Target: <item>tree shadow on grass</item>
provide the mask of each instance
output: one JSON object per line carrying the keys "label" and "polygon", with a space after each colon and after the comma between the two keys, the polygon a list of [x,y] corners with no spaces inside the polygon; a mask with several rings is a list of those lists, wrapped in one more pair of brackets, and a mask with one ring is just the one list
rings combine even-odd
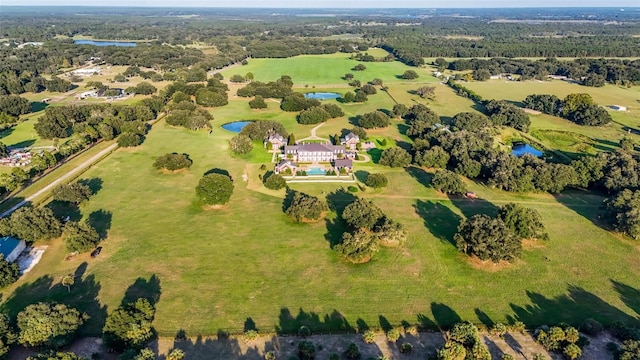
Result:
{"label": "tree shadow on grass", "polygon": [[4,129],[5,130],[0,131],[0,139],[1,139],[10,135],[15,131],[14,126],[13,125],[12,127]]}
{"label": "tree shadow on grass", "polygon": [[31,111],[32,113],[35,112],[41,111],[46,109],[50,104],[45,102],[39,101],[34,101],[30,103]]}
{"label": "tree shadow on grass", "polygon": [[295,317],[288,308],[281,308],[279,318],[279,322],[275,329],[278,334],[297,334],[302,326],[308,327],[312,333],[316,332],[336,332],[353,333],[355,330],[341,313],[335,309],[330,313],[321,316],[314,312],[306,312],[301,307]]}
{"label": "tree shadow on grass", "polygon": [[344,210],[347,206],[357,200],[357,197],[350,192],[343,188],[341,188],[330,193],[326,196],[327,204],[328,202],[329,209],[335,212],[341,217]]}
{"label": "tree shadow on grass", "polygon": [[101,239],[105,239],[107,237],[109,229],[111,228],[112,217],[112,213],[108,211],[100,209],[93,212],[88,216],[87,220],[88,224],[92,226],[99,234]]}
{"label": "tree shadow on grass", "polygon": [[126,291],[122,301],[122,306],[135,301],[140,298],[144,298],[148,300],[150,304],[155,306],[159,300],[162,292],[161,289],[160,280],[158,276],[154,274],[148,280],[141,277],[137,278],[135,281]]}
{"label": "tree shadow on grass", "polygon": [[324,236],[326,241],[329,243],[331,250],[338,244],[342,243],[342,239],[343,235],[346,230],[346,227],[342,220],[338,218],[333,219],[325,218],[325,223],[327,230]]}
{"label": "tree shadow on grass", "polygon": [[10,317],[13,318],[28,305],[40,302],[54,302],[66,304],[88,314],[90,318],[80,329],[80,335],[89,336],[100,336],[107,315],[106,306],[102,306],[98,298],[101,287],[100,283],[96,281],[93,274],[86,275],[87,263],[83,262],[71,273],[74,277],[74,283],[69,289],[61,284],[62,278],[53,278],[49,276],[43,276],[30,283],[20,285],[7,299],[1,306],[0,309]]}
{"label": "tree shadow on grass", "polygon": [[475,308],[474,311],[480,322],[486,326],[488,328],[492,328],[495,324],[495,322],[483,311],[478,308]]}
{"label": "tree shadow on grass", "polygon": [[85,185],[90,189],[91,193],[91,195],[95,195],[96,194],[102,189],[103,185],[103,181],[102,179],[97,177],[92,177],[94,178],[82,179],[78,180],[79,185],[80,184]]}
{"label": "tree shadow on grass", "polygon": [[444,242],[450,243],[455,246],[454,236],[462,219],[449,208],[439,202],[418,200],[414,206],[415,212],[423,219],[425,227],[437,238]]}
{"label": "tree shadow on grass", "polygon": [[441,303],[437,303],[433,302],[431,305],[431,310],[434,318],[437,325],[440,330],[446,330],[450,329],[453,325],[462,321],[461,317],[450,307],[446,305]]}
{"label": "tree shadow on grass", "polygon": [[364,183],[367,179],[370,173],[367,171],[362,170],[358,170],[356,171],[355,172],[355,176],[358,181]]}
{"label": "tree shadow on grass", "polygon": [[373,149],[369,149],[367,152],[370,156],[374,164],[378,164],[382,154],[382,150],[377,148],[371,148]]}
{"label": "tree shadow on grass", "polygon": [[403,123],[398,123],[397,125],[399,133],[403,135],[406,135],[407,132],[410,127],[410,126]]}
{"label": "tree shadow on grass", "polygon": [[554,195],[555,199],[566,207],[572,210],[579,215],[590,221],[597,226],[609,230],[610,226],[603,215],[603,201],[605,200],[605,196],[589,191],[577,189],[571,189]]}
{"label": "tree shadow on grass", "polygon": [[81,221],[82,215],[77,205],[66,201],[53,200],[46,205],[46,207],[52,210],[56,218],[63,220],[67,220],[67,216],[69,221],[76,221],[74,222]]}
{"label": "tree shadow on grass", "polygon": [[527,291],[527,295],[530,299],[531,304],[522,306],[511,304],[510,305],[515,314],[515,318],[507,317],[510,322],[520,321],[526,324],[528,328],[535,328],[542,325],[565,323],[578,327],[588,318],[592,318],[609,327],[616,322],[620,322],[630,326],[640,326],[640,321],[606,302],[599,297],[576,285],[569,285],[567,294],[560,295],[552,298],[548,298],[539,293]]}
{"label": "tree shadow on grass", "polygon": [[639,315],[640,315],[640,289],[632,287],[623,283],[613,280],[611,280],[614,288],[619,295],[621,299],[625,304]]}
{"label": "tree shadow on grass", "polygon": [[492,203],[484,199],[478,198],[471,199],[458,195],[447,195],[451,202],[453,204],[458,208],[465,218],[469,218],[474,215],[479,214],[485,214],[494,217],[499,213],[499,208]]}
{"label": "tree shadow on grass", "polygon": [[27,140],[24,140],[17,143],[11,144],[9,147],[12,149],[21,149],[31,147],[35,142],[35,140],[31,139]]}
{"label": "tree shadow on grass", "polygon": [[227,170],[218,168],[214,168],[205,172],[203,175],[204,176],[212,174],[219,174],[227,176],[233,180],[232,176],[230,174]]}
{"label": "tree shadow on grass", "polygon": [[217,339],[211,338],[204,338],[200,335],[194,339],[187,338],[185,333],[185,339],[175,339],[173,345],[172,349],[179,349],[183,351],[186,359],[195,360],[208,360],[215,354],[214,358],[227,359],[252,359],[250,360],[264,359],[264,355],[258,354],[258,349],[249,347],[244,353],[242,350],[238,339],[227,336],[218,336]]}
{"label": "tree shadow on grass", "polygon": [[353,125],[354,126],[360,126],[359,123],[361,116],[359,115],[355,116],[352,116],[348,118],[349,124]]}
{"label": "tree shadow on grass", "polygon": [[288,187],[286,189],[285,197],[283,200],[282,207],[282,211],[284,212],[292,205],[294,196],[295,195],[297,191],[294,190]]}
{"label": "tree shadow on grass", "polygon": [[428,188],[431,187],[431,183],[433,176],[433,174],[427,172],[421,168],[413,166],[409,166],[405,168],[405,170],[408,174],[419,182],[419,183]]}

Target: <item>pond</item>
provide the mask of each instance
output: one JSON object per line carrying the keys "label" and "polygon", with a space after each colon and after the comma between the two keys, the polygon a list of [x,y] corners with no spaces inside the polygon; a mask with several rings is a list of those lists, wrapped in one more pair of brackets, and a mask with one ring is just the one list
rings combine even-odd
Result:
{"label": "pond", "polygon": [[234,122],[228,123],[222,125],[221,127],[226,130],[232,132],[236,133],[240,133],[243,128],[248,124],[252,122],[250,121],[238,121]]}
{"label": "pond", "polygon": [[308,99],[327,100],[340,98],[342,94],[327,92],[315,92],[311,93],[307,93],[303,96]]}
{"label": "pond", "polygon": [[133,42],[129,42],[107,41],[85,40],[74,40],[74,43],[78,45],[84,45],[105,46],[127,47],[136,47],[137,43]]}
{"label": "pond", "polygon": [[525,143],[514,143],[512,149],[512,154],[519,157],[519,156],[523,156],[525,154],[529,154],[533,155],[537,157],[541,157],[543,154],[543,152]]}

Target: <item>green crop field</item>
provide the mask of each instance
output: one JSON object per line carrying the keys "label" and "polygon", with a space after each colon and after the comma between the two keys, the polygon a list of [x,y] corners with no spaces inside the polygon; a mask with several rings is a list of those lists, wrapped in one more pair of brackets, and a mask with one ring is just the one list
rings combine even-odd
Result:
{"label": "green crop field", "polygon": [[[387,189],[358,191],[356,195],[371,199],[387,214],[404,225],[409,235],[405,244],[396,248],[383,248],[370,263],[355,266],[342,261],[329,246],[339,238],[344,229],[332,211],[324,222],[300,225],[290,222],[282,213],[283,191],[266,190],[258,178],[260,165],[268,163],[270,156],[258,143],[247,157],[231,155],[227,143],[234,134],[219,128],[223,124],[237,120],[270,119],[282,122],[298,139],[309,136],[312,126],[296,124],[295,113],[281,112],[276,101],[269,101],[267,110],[250,110],[246,100],[230,94],[230,105],[212,110],[214,130],[211,134],[172,127],[161,121],[153,127],[142,146],[117,151],[81,176],[99,184],[97,194],[71,214],[73,219],[92,218],[107,235],[102,253],[94,260],[84,253],[66,261],[61,240],[52,240],[41,262],[32,271],[2,293],[2,309],[13,316],[28,303],[44,300],[64,301],[91,313],[84,334],[98,334],[106,316],[127,297],[150,293],[160,294],[154,326],[162,336],[173,336],[182,328],[189,335],[213,335],[222,330],[242,333],[245,322],[254,322],[260,331],[295,330],[300,323],[309,324],[315,332],[346,329],[341,317],[353,328],[406,321],[435,329],[465,319],[478,323],[519,320],[529,325],[567,323],[578,324],[590,317],[609,325],[617,320],[638,325],[640,277],[638,243],[605,230],[599,220],[602,197],[573,190],[559,195],[506,193],[466,180],[467,187],[478,194],[478,199],[449,198],[429,188],[430,171],[418,168],[392,169],[371,163],[356,164],[356,178],[362,181],[370,172],[383,172],[391,179]],[[526,242],[523,258],[511,265],[480,264],[457,252],[452,238],[461,220],[477,213],[493,213],[506,202],[517,202],[540,211],[551,240]],[[317,130],[320,137],[351,127],[350,118],[368,111],[392,108],[395,100],[406,104],[425,103],[446,117],[475,109],[472,101],[458,97],[444,85],[436,85],[436,99],[427,101],[407,92],[431,77],[423,76],[413,84],[390,83],[395,75],[408,68],[399,63],[372,63],[370,77],[389,79],[391,97],[381,91],[364,104],[341,104],[346,116],[328,121]],[[229,69],[224,75],[252,71],[258,80],[273,80],[283,74],[290,74],[297,83],[312,81],[318,91],[343,91],[339,77],[356,63],[342,55],[251,60],[248,66]],[[234,181],[234,193],[228,206],[207,212],[196,205],[194,189],[203,173],[215,169],[228,170]],[[529,93],[562,93],[563,89],[505,85],[473,83],[473,88],[483,96],[521,100]],[[292,188],[327,198],[334,207],[343,207],[354,195],[339,191],[341,184],[295,184]],[[169,175],[152,168],[155,158],[169,152],[187,153],[194,162],[190,170]],[[563,146],[572,140],[558,133],[565,125],[560,118],[533,117],[539,133]],[[407,142],[401,122],[393,119],[389,128],[369,132],[374,137]],[[63,276],[72,271],[79,275],[70,293],[59,284]],[[611,127],[611,135],[621,136],[621,128]],[[304,69],[318,69],[301,80]],[[567,128],[578,133],[576,126],[565,121]],[[583,135],[602,139],[596,132]],[[604,102],[605,90],[596,101]],[[374,75],[374,65],[382,66]]]}
{"label": "green crop field", "polygon": [[[248,65],[234,67],[227,69],[222,72],[225,78],[229,78],[235,74],[244,75],[249,72],[253,73],[255,80],[265,82],[277,80],[282,74],[291,76],[296,86],[309,85],[325,85],[344,84],[348,82],[341,78],[347,73],[353,73],[356,79],[366,82],[378,78],[382,79],[385,84],[403,82],[412,83],[428,81],[434,82],[438,80],[423,69],[412,68],[397,61],[391,62],[369,62],[363,63],[367,69],[363,71],[351,71],[353,67],[360,62],[349,59],[349,54],[339,53],[328,55],[305,55],[282,59],[250,59]],[[400,79],[398,76],[411,69],[417,70],[421,77],[412,81]],[[377,57],[380,54],[371,52]]]}

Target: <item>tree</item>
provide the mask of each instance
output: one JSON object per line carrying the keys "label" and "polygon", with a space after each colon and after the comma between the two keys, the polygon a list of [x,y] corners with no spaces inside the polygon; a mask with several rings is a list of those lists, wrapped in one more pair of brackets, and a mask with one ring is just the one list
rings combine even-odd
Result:
{"label": "tree", "polygon": [[474,70],[472,74],[473,80],[480,81],[486,81],[490,79],[491,78],[491,74],[488,70],[484,69],[477,69],[479,70]]}
{"label": "tree", "polygon": [[51,209],[47,207],[39,208],[25,206],[13,212],[8,220],[5,221],[9,231],[4,235],[14,235],[18,238],[30,242],[34,242],[40,240],[45,240],[58,237],[62,234],[62,226],[60,222],[56,217]]}
{"label": "tree", "polygon": [[360,359],[361,355],[360,351],[358,347],[355,343],[350,343],[345,353],[347,359],[353,360]]}
{"label": "tree", "polygon": [[86,360],[80,357],[72,352],[66,352],[48,351],[50,352],[41,353],[37,355],[28,357],[27,360]]}
{"label": "tree", "polygon": [[308,124],[317,124],[328,120],[331,116],[325,109],[320,106],[315,106],[301,112],[297,117],[298,123],[307,125]]}
{"label": "tree", "polygon": [[77,204],[82,202],[88,200],[92,193],[91,189],[85,184],[76,182],[69,184],[63,184],[59,185],[53,189],[52,193],[55,200]]}
{"label": "tree", "polygon": [[299,223],[305,221],[316,221],[321,219],[322,215],[328,208],[325,202],[321,201],[318,197],[313,196],[297,191],[293,191],[293,197],[290,205],[285,210],[285,214],[294,220],[294,221]]}
{"label": "tree", "polygon": [[296,144],[296,139],[294,134],[292,133],[290,134],[289,135],[287,141],[287,145],[292,146]]}
{"label": "tree", "polygon": [[124,132],[119,136],[117,140],[118,146],[123,147],[134,147],[140,145],[142,142],[142,138],[140,135],[130,132]]}
{"label": "tree", "polygon": [[545,230],[540,214],[535,210],[530,208],[526,208],[520,205],[513,203],[508,203],[499,209],[498,217],[504,222],[506,226],[510,228],[513,233],[522,239],[529,239],[534,238],[546,240],[548,239],[548,235]]}
{"label": "tree", "polygon": [[342,217],[349,227],[355,230],[360,229],[372,230],[374,227],[384,215],[380,209],[374,204],[371,201],[359,198],[353,202],[346,206],[342,214]]}
{"label": "tree", "polygon": [[239,74],[235,74],[230,77],[229,81],[236,83],[241,83],[246,81],[245,77]]}
{"label": "tree", "polygon": [[365,140],[368,138],[366,130],[363,128],[358,126],[354,126],[351,130],[351,131],[354,135],[358,136],[360,140]]}
{"label": "tree", "polygon": [[211,107],[216,107],[223,106],[228,104],[228,98],[226,92],[221,92],[211,91],[206,88],[201,88],[196,92],[195,99],[197,104],[202,106]]}
{"label": "tree", "polygon": [[625,189],[604,201],[607,217],[617,231],[625,233],[635,239],[640,239],[640,190],[633,190]]}
{"label": "tree", "polygon": [[357,71],[362,71],[366,70],[366,66],[363,64],[360,63],[356,65],[350,70]]}
{"label": "tree", "polygon": [[3,288],[17,281],[20,275],[20,271],[17,264],[6,261],[3,254],[0,254],[0,288]]}
{"label": "tree", "polygon": [[454,237],[458,250],[469,255],[475,255],[482,260],[490,260],[494,262],[498,262],[502,260],[512,261],[519,257],[522,249],[521,240],[513,234],[511,230],[507,227],[501,219],[495,219],[485,215],[479,215],[477,214],[466,220],[458,227],[458,231]]}
{"label": "tree", "polygon": [[252,140],[248,136],[239,134],[231,139],[229,143],[231,151],[237,154],[246,154],[250,152],[253,148],[253,144]]}
{"label": "tree", "polygon": [[350,80],[349,81],[353,79],[354,78],[354,74],[350,73],[346,73],[343,78],[346,80]]}
{"label": "tree", "polygon": [[640,340],[626,340],[621,344],[619,352],[619,360],[636,360],[640,359]]}
{"label": "tree", "polygon": [[63,286],[67,287],[69,294],[70,292],[70,287],[74,285],[75,283],[75,279],[74,274],[68,274],[64,276],[61,281],[62,286]]}
{"label": "tree", "polygon": [[43,346],[55,348],[61,347],[70,343],[75,336],[77,330],[81,326],[89,319],[88,315],[68,306],[63,304],[45,303],[36,303],[28,306],[17,315],[17,326],[19,330],[19,342],[25,346],[36,347]]}
{"label": "tree", "polygon": [[416,153],[415,159],[415,163],[421,166],[445,169],[450,159],[450,155],[443,149],[439,146],[435,146],[425,151]]}
{"label": "tree", "polygon": [[17,339],[17,335],[11,325],[8,316],[0,312],[0,358],[4,359],[9,351],[9,346],[15,343]]}
{"label": "tree", "polygon": [[100,242],[100,237],[97,231],[89,223],[81,222],[68,221],[65,225],[63,233],[63,239],[68,252],[85,252],[94,248]]}
{"label": "tree", "polygon": [[384,113],[380,111],[373,111],[375,112],[364,113],[358,120],[358,125],[363,128],[367,129],[382,128],[389,126],[389,117]]}
{"label": "tree", "polygon": [[273,190],[279,190],[285,187],[286,187],[286,181],[281,175],[273,173],[272,172],[269,176],[265,175],[263,178],[263,183],[266,188]]}
{"label": "tree", "polygon": [[408,109],[406,105],[402,104],[396,104],[393,106],[392,113],[394,117],[403,117],[408,111]]}
{"label": "tree", "polygon": [[173,153],[168,153],[161,156],[156,159],[153,165],[154,168],[159,169],[165,169],[170,171],[174,171],[182,169],[186,169],[190,168],[193,162],[187,154],[181,153],[183,154]]}
{"label": "tree", "polygon": [[202,203],[209,205],[222,205],[227,203],[232,195],[234,186],[230,177],[226,175],[215,173],[204,175],[196,189],[196,194]]}
{"label": "tree", "polygon": [[354,92],[349,92],[351,91],[347,92],[342,96],[342,101],[345,103],[350,103],[355,102],[355,96],[356,96]]}
{"label": "tree", "polygon": [[368,99],[367,95],[365,92],[361,91],[356,91],[355,96],[353,101],[358,103],[362,103],[367,101]]}
{"label": "tree", "polygon": [[130,88],[133,91],[128,91],[126,92],[133,93],[143,95],[150,95],[156,92],[157,88],[149,83],[142,81],[144,82],[140,82],[137,86]]}
{"label": "tree", "polygon": [[25,98],[21,97],[17,95],[0,95],[0,112],[2,112],[16,117],[20,115],[27,114],[31,112],[31,108],[29,100]]}
{"label": "tree", "polygon": [[377,93],[377,91],[375,87],[369,84],[365,84],[361,86],[360,91],[361,91],[368,95],[373,95]]}
{"label": "tree", "polygon": [[409,80],[413,80],[418,78],[419,76],[417,72],[413,70],[407,70],[401,75],[402,79]]}
{"label": "tree", "polygon": [[622,149],[623,150],[629,152],[633,151],[635,147],[634,141],[630,138],[626,136],[620,140],[619,144]]}
{"label": "tree", "polygon": [[299,356],[301,360],[312,360],[315,358],[315,354],[316,350],[315,346],[312,342],[308,341],[300,341],[298,344],[298,356]]}
{"label": "tree", "polygon": [[435,173],[431,181],[432,187],[437,190],[443,192],[447,194],[463,194],[467,192],[466,188],[461,180],[457,174],[451,171],[444,169],[446,170],[440,170]]}
{"label": "tree", "polygon": [[343,112],[341,107],[335,104],[327,103],[321,105],[322,108],[329,114],[331,118],[335,118],[339,117],[344,116],[344,112]]}
{"label": "tree", "polygon": [[435,97],[435,86],[421,86],[414,92],[422,98],[427,98],[433,100]]}
{"label": "tree", "polygon": [[379,163],[386,166],[393,167],[403,167],[408,166],[411,161],[411,155],[405,150],[399,147],[393,147],[395,148],[390,148],[383,151],[380,158]]}
{"label": "tree", "polygon": [[365,184],[370,187],[375,188],[379,188],[386,187],[388,184],[388,178],[383,174],[377,173],[373,173],[368,175],[366,181],[365,179]]}
{"label": "tree", "polygon": [[456,131],[464,130],[475,131],[484,128],[492,126],[490,119],[484,115],[476,112],[463,112],[455,115],[452,120],[452,126]]}
{"label": "tree", "polygon": [[365,262],[369,260],[374,253],[378,251],[379,246],[378,245],[379,241],[378,237],[364,229],[360,229],[353,233],[347,232],[343,233],[342,242],[334,247],[335,251],[344,257],[349,261],[355,263]]}
{"label": "tree", "polygon": [[182,360],[184,359],[186,355],[183,350],[179,349],[174,349],[170,351],[167,357],[167,360]]}
{"label": "tree", "polygon": [[525,113],[524,110],[514,105],[503,100],[498,101],[492,100],[485,106],[490,116],[492,122],[497,126],[503,126],[501,125],[509,126],[522,131],[527,132],[531,123],[528,114]]}
{"label": "tree", "polygon": [[121,306],[117,309],[107,316],[103,329],[103,333],[102,337],[105,345],[110,349],[121,352],[126,349],[142,349],[153,336],[153,329],[151,324],[155,314],[155,309],[151,303],[145,298],[140,298],[135,301]]}
{"label": "tree", "polygon": [[267,108],[267,105],[262,96],[258,95],[256,95],[255,98],[248,102],[251,109],[263,109]]}

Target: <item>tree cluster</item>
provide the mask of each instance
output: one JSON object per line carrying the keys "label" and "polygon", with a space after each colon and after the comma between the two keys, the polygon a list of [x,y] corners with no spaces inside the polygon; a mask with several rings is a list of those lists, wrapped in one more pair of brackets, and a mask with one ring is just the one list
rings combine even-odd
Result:
{"label": "tree cluster", "polygon": [[322,104],[318,106],[313,106],[307,109],[302,111],[297,117],[298,123],[303,124],[317,124],[325,121],[329,119],[339,117],[344,115],[343,111],[338,105],[334,104]]}
{"label": "tree cluster", "polygon": [[364,129],[368,129],[383,128],[389,126],[390,121],[388,116],[384,113],[380,111],[375,111],[373,112],[365,113],[358,118],[358,125]]}
{"label": "tree cluster", "polygon": [[276,81],[265,83],[257,81],[253,81],[237,91],[237,95],[241,97],[247,97],[260,96],[264,98],[269,98],[282,99],[293,92],[292,89],[293,83],[290,77],[286,75],[282,75],[282,77]]}
{"label": "tree cluster", "polygon": [[232,195],[234,186],[231,178],[227,175],[216,173],[212,173],[203,176],[200,180],[198,185],[196,188],[196,195],[201,202],[206,205],[223,205],[227,203]]}
{"label": "tree cluster", "polygon": [[410,154],[405,150],[399,147],[393,147],[387,149],[382,152],[379,162],[379,164],[391,167],[405,167],[410,164],[412,159]]}
{"label": "tree cluster", "polygon": [[454,172],[449,170],[444,169],[436,172],[433,177],[431,181],[431,185],[433,188],[446,194],[459,195],[465,194],[467,190],[464,184],[458,175]]}
{"label": "tree cluster", "polygon": [[578,344],[580,339],[580,334],[576,328],[569,326],[561,327],[556,326],[546,329],[536,329],[536,341],[540,343],[547,351],[555,351],[562,352],[565,356],[567,358],[571,360],[578,358],[582,355],[582,350]]}
{"label": "tree cluster", "polygon": [[286,138],[289,134],[281,123],[276,121],[268,120],[255,120],[257,121],[252,121],[243,128],[240,133],[242,135],[246,135],[254,141],[261,141],[267,138],[270,134],[275,133],[279,134]]}
{"label": "tree cluster", "polygon": [[12,236],[30,243],[40,240],[46,240],[58,237],[62,234],[62,224],[56,217],[51,209],[47,207],[35,207],[23,206],[15,211],[8,217],[0,219],[0,234],[7,236]]}
{"label": "tree cluster", "polygon": [[[295,222],[316,221],[320,220],[324,212],[328,210],[327,204],[317,197],[300,192],[299,191],[289,190],[287,196],[291,196],[291,201],[287,205],[285,209],[285,214]],[[290,191],[293,195],[289,194]]]}
{"label": "tree cluster", "polygon": [[170,109],[167,116],[164,118],[168,125],[181,126],[192,130],[211,129],[211,125],[210,121],[214,119],[210,112],[189,101],[182,101],[177,103],[173,102],[168,105]]}
{"label": "tree cluster", "polygon": [[63,304],[45,303],[36,303],[28,306],[17,315],[17,326],[19,330],[18,342],[26,346],[37,347],[59,348],[69,344],[74,338],[79,327],[83,325],[88,319],[88,315]]}
{"label": "tree cluster", "polygon": [[157,158],[156,159],[153,165],[154,168],[159,169],[165,169],[170,171],[174,171],[182,169],[186,169],[190,168],[193,162],[186,153],[179,154],[174,152],[175,153],[168,153]]}
{"label": "tree cluster", "polygon": [[237,154],[246,154],[250,152],[253,148],[253,141],[246,135],[240,134],[230,139],[229,144],[231,151]]}
{"label": "tree cluster", "polygon": [[78,182],[67,184],[63,184],[59,185],[53,189],[52,194],[54,199],[60,201],[73,203],[78,204],[89,199],[92,194],[92,192],[88,185]]}
{"label": "tree cluster", "polygon": [[102,338],[105,345],[110,349],[120,352],[122,352],[128,349],[139,350],[143,348],[146,344],[154,335],[154,331],[152,327],[152,322],[155,315],[155,308],[146,298],[140,298],[133,302],[124,304],[107,316],[103,330]]}
{"label": "tree cluster", "polygon": [[289,95],[285,96],[282,101],[280,106],[282,110],[290,112],[295,112],[299,111],[306,110],[312,107],[320,107],[321,104],[319,100],[315,99],[307,99],[302,93],[294,92]]}
{"label": "tree cluster", "polygon": [[445,336],[446,340],[442,348],[437,351],[437,360],[475,359],[476,360],[491,360],[491,355],[487,347],[480,337],[479,332],[476,326],[469,322],[456,323],[451,330],[447,332]]}
{"label": "tree cluster", "polygon": [[492,100],[485,105],[489,116],[494,125],[499,126],[509,126],[521,131],[527,132],[531,123],[528,114],[522,109],[512,104],[502,100],[498,101]]}
{"label": "tree cluster", "polygon": [[563,101],[553,95],[539,95],[533,94],[526,97],[523,102],[524,106],[550,115],[559,116],[571,121],[579,125],[597,126],[606,125],[612,121],[611,115],[603,108],[597,105],[589,94],[584,93],[567,95]]}
{"label": "tree cluster", "polygon": [[380,245],[393,244],[398,244],[405,240],[406,234],[401,225],[387,217],[376,205],[365,199],[358,198],[353,202],[346,206],[342,214],[342,218],[350,230],[343,234],[341,243],[335,246],[333,249],[350,262],[357,263],[369,261],[374,253],[378,251]]}
{"label": "tree cluster", "polygon": [[94,249],[100,241],[100,236],[94,227],[87,222],[83,222],[67,221],[63,229],[63,241],[65,242],[65,246],[68,252],[85,252]]}
{"label": "tree cluster", "polygon": [[458,231],[454,237],[458,250],[466,254],[476,256],[483,261],[490,260],[496,263],[503,260],[512,262],[521,255],[522,249],[522,239],[527,238],[548,239],[539,214],[535,210],[523,207],[517,204],[509,203],[499,209],[498,217],[493,218],[487,215],[481,214],[474,215],[460,224]]}
{"label": "tree cluster", "polygon": [[286,181],[281,175],[270,172],[266,173],[268,174],[265,174],[262,180],[265,187],[272,190],[278,190],[282,189],[286,187]]}
{"label": "tree cluster", "polygon": [[389,181],[387,177],[383,174],[379,173],[372,173],[367,176],[365,183],[368,186],[376,189],[385,187],[387,186]]}

